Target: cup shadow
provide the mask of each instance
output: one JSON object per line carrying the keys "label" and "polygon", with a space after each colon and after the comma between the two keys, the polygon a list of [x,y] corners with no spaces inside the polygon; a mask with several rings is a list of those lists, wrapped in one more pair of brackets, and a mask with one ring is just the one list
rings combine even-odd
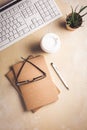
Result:
{"label": "cup shadow", "polygon": [[36,44],[32,44],[30,47],[30,51],[33,53],[41,53],[42,51],[42,50],[39,43],[34,43]]}

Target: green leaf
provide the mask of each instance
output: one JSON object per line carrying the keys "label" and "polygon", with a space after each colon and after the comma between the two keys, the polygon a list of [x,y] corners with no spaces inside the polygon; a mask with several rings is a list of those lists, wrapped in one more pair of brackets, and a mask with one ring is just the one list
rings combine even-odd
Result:
{"label": "green leaf", "polygon": [[86,13],[82,15],[80,16],[83,17],[87,14],[87,13]]}
{"label": "green leaf", "polygon": [[86,7],[87,9],[87,6],[83,6],[85,7],[82,7],[78,13],[81,13]]}
{"label": "green leaf", "polygon": [[77,5],[74,11],[75,13],[79,5]]}

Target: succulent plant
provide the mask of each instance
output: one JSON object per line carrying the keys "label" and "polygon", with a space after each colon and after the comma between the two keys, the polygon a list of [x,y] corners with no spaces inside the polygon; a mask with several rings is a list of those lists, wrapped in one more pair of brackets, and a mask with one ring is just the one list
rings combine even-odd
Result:
{"label": "succulent plant", "polygon": [[67,16],[66,20],[66,24],[70,26],[72,28],[76,28],[80,27],[83,21],[83,19],[82,19],[87,13],[87,12],[81,15],[81,14],[84,10],[85,8],[86,10],[87,6],[84,6],[80,8],[78,12],[77,10],[77,6],[74,11],[73,7],[72,10],[72,12]]}

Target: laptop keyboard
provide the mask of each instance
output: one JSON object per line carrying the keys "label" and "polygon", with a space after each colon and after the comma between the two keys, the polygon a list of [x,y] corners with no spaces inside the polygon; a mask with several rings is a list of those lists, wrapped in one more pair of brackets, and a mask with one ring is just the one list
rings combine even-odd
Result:
{"label": "laptop keyboard", "polygon": [[0,51],[15,43],[19,40],[23,38],[28,35],[44,26],[62,16],[61,12],[58,7],[54,1],[55,0],[32,0],[34,2],[31,2],[31,0],[25,0],[26,1],[22,1],[16,4],[0,13]]}

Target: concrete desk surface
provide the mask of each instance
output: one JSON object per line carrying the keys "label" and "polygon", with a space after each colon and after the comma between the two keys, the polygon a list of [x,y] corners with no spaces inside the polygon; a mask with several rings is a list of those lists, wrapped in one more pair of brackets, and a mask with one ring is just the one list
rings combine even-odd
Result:
{"label": "concrete desk surface", "polygon": [[[87,130],[87,15],[84,19],[84,21],[83,26],[75,31],[68,31],[65,27],[64,23],[66,15],[67,14],[69,13],[71,9],[70,5],[74,6],[75,8],[77,4],[82,5],[87,5],[87,1],[85,0],[56,0],[57,3],[61,10],[63,14],[63,16],[59,19],[54,22],[51,23],[43,28],[32,34],[21,40],[4,50],[0,52],[0,130]],[[54,103],[41,108],[35,113],[24,111],[17,92],[16,91],[9,82],[5,76],[5,74],[9,71],[9,67],[19,61],[21,56],[26,57],[32,54],[36,55],[40,54],[45,56],[48,67],[51,74],[54,82],[60,90],[59,100],[58,101]],[[49,32],[51,32],[56,34],[59,35],[61,42],[61,49],[55,53],[51,54],[46,53],[41,50],[40,48],[40,44],[42,36]],[[67,90],[61,82],[52,68],[50,64],[52,62],[54,62],[57,66],[62,76],[68,85],[69,89],[69,91]]]}

